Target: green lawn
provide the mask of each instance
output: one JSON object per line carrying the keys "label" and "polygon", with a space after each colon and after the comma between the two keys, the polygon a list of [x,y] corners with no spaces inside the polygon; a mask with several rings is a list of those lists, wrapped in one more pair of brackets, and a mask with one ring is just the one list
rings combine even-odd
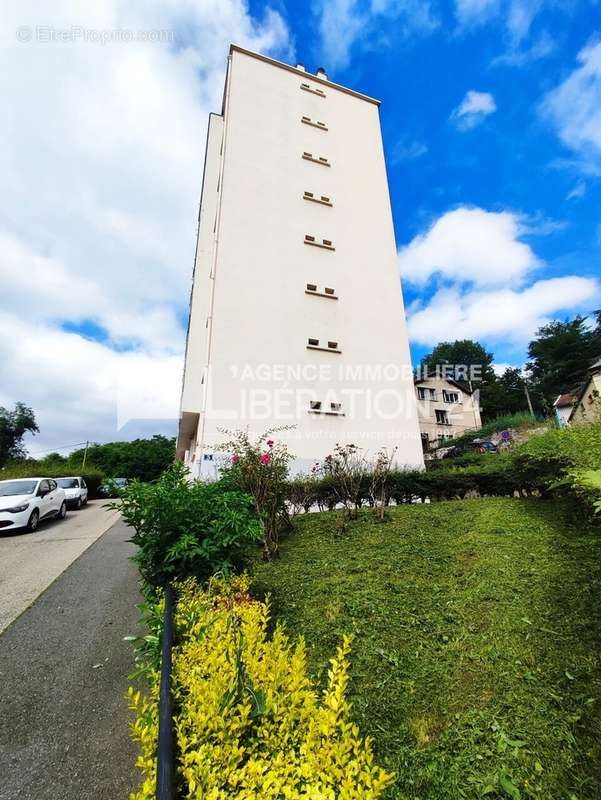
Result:
{"label": "green lawn", "polygon": [[601,798],[601,623],[599,619],[601,592],[601,533],[567,528],[557,506],[538,500],[482,499],[391,509],[388,523],[378,524],[366,510],[344,535],[336,534],[336,513],[311,514],[295,520],[295,531],[282,543],[281,558],[270,564],[255,563],[255,592],[271,593],[274,616],[307,640],[312,672],[321,676],[343,633],[354,633],[350,693],[356,719],[364,733],[374,737],[378,761],[398,776],[386,798],[430,800],[468,798],[544,798],[550,800]]}

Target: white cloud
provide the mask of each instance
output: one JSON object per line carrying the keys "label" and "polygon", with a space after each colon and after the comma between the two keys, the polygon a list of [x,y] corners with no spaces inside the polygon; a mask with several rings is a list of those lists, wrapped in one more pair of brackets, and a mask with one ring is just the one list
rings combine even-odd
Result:
{"label": "white cloud", "polygon": [[[350,62],[353,47],[360,46],[367,49],[379,48],[391,45],[396,37],[406,38],[420,34],[428,34],[438,27],[438,21],[433,12],[429,0],[316,0],[314,7],[319,20],[320,50],[326,68],[332,70],[345,68]],[[393,26],[384,23],[394,22]]]}
{"label": "white cloud", "polygon": [[[2,392],[5,404],[20,400],[31,404],[45,422],[43,435],[70,438],[79,415],[72,410],[78,394],[99,411],[95,428],[93,412],[85,415],[86,439],[110,435],[105,408],[113,403],[113,390],[100,383],[90,390],[90,373],[104,374],[104,363],[136,363],[132,370],[153,372],[155,364],[181,362],[184,340],[182,321],[186,311],[193,259],[207,114],[220,108],[228,45],[231,41],[285,58],[293,57],[290,37],[281,15],[268,10],[260,21],[251,17],[246,0],[171,0],[167,3],[150,0],[142,6],[115,0],[89,5],[70,0],[57,0],[41,14],[36,0],[25,0],[19,4],[3,4],[0,49],[0,110],[2,195],[0,199],[0,310],[4,326],[19,316],[19,337],[4,329],[0,353],[3,370]],[[36,25],[68,30],[77,25],[87,30],[174,31],[174,43],[112,41],[106,45],[89,41],[43,42],[36,39]],[[109,344],[136,350],[134,354],[119,352],[61,331],[61,323],[91,320],[107,331]],[[66,375],[64,385],[75,395],[67,402],[62,382],[48,375],[50,344],[66,348],[81,367]],[[15,30],[29,25],[34,39],[19,43]],[[179,376],[173,375],[169,391],[179,394]],[[47,337],[44,347],[34,347],[34,334]],[[41,391],[33,376],[39,374],[49,387]],[[10,392],[5,375],[11,363]]]}
{"label": "white cloud", "polygon": [[472,128],[481,123],[487,116],[496,111],[497,107],[493,95],[489,93],[469,90],[460,104],[451,114],[451,118],[458,127],[463,130],[467,130]]}
{"label": "white cloud", "polygon": [[475,27],[495,21],[501,22],[504,26],[512,46],[516,47],[529,33],[533,21],[545,4],[544,0],[455,0],[455,13],[460,26],[464,28]]}
{"label": "white cloud", "polygon": [[24,321],[14,314],[0,311],[0,351],[2,359],[3,377],[0,393],[0,406],[11,406],[18,398],[34,408],[41,432],[29,445],[32,452],[75,444],[87,439],[98,441],[119,438],[118,429],[130,419],[175,420],[178,414],[179,392],[182,364],[181,355],[149,351],[118,352],[100,343],[60,330],[48,323]]}
{"label": "white cloud", "polygon": [[504,285],[521,281],[528,273],[539,265],[539,261],[528,244],[518,240],[523,230],[523,221],[521,217],[509,212],[491,212],[478,208],[468,208],[462,207],[444,214],[434,222],[426,232],[417,236],[406,246],[399,251],[399,265],[401,277],[416,284],[424,284],[435,274],[459,282],[472,282],[481,286]]}
{"label": "white cloud", "polygon": [[596,279],[574,276],[539,281],[524,290],[503,289],[462,291],[457,287],[439,290],[424,307],[414,311],[409,320],[409,332],[411,340],[426,345],[434,345],[443,338],[460,339],[468,338],[522,345],[530,339],[538,328],[550,320],[551,316],[559,312],[586,307],[601,297],[601,287]]}
{"label": "white cloud", "polygon": [[591,162],[591,171],[598,171],[601,155],[601,41],[597,41],[581,50],[578,56],[579,66],[560,84],[546,95],[541,105],[540,110],[544,118],[551,121],[555,127],[561,140],[581,157],[584,163]]}
{"label": "white cloud", "polygon": [[522,66],[529,63],[545,58],[554,52],[557,47],[555,40],[551,37],[547,31],[543,31],[533,42],[530,46],[520,47],[516,45],[510,46],[508,50],[492,60],[492,65]]}
{"label": "white cloud", "polygon": [[576,199],[580,199],[586,194],[587,186],[585,180],[579,180],[568,194],[566,198],[567,200]]}
{"label": "white cloud", "polygon": [[428,152],[428,147],[423,143],[416,140],[400,140],[394,147],[392,151],[391,164],[396,164],[405,161],[415,160]]}

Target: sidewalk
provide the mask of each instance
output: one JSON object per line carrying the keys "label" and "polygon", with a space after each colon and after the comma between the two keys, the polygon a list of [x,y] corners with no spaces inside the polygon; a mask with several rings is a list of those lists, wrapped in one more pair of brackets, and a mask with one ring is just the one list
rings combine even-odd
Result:
{"label": "sidewalk", "polygon": [[122,638],[137,631],[137,571],[128,558],[134,547],[126,541],[132,532],[118,521],[56,580],[0,637],[0,799],[10,800],[126,800],[129,791],[137,787],[136,748],[130,740],[128,726],[129,714],[125,697],[128,673],[133,669],[132,646]]}

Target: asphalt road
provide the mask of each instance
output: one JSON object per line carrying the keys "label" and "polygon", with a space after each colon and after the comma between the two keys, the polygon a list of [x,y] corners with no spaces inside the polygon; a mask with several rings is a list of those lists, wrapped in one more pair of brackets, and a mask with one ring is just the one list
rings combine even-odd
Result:
{"label": "asphalt road", "polygon": [[139,600],[136,568],[128,559],[134,547],[126,541],[131,533],[120,520],[57,578],[41,596],[0,635],[0,800],[119,800],[139,785],[135,763],[137,752],[128,731],[129,713],[125,696],[133,664],[131,644],[122,640],[125,635],[136,632]]}
{"label": "asphalt road", "polygon": [[64,521],[50,520],[43,522],[35,533],[28,534],[21,532],[0,534],[0,633],[21,613],[78,557],[119,518],[118,512],[109,511],[104,507],[106,500],[90,501],[86,507],[79,511],[69,511]]}

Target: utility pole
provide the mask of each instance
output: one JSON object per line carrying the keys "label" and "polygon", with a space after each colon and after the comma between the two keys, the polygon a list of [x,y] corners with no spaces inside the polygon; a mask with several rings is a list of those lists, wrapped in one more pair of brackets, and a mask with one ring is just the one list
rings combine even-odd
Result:
{"label": "utility pole", "polygon": [[82,471],[85,467],[86,461],[89,444],[89,441],[86,441],[82,465]]}
{"label": "utility pole", "polygon": [[533,418],[535,418],[535,416],[529,392],[526,381],[523,378],[523,385],[524,391],[528,405],[530,413]]}

